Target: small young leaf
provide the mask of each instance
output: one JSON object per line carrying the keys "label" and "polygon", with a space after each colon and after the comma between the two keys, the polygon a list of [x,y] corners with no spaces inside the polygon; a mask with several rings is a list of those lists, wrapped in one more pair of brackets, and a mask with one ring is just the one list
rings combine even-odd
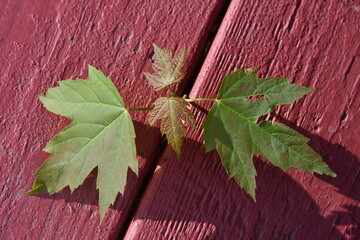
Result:
{"label": "small young leaf", "polygon": [[156,74],[144,73],[144,74],[147,79],[149,83],[154,89],[156,91],[158,91],[165,87],[170,85],[174,83],[179,83],[183,79],[186,74],[181,71],[185,63],[185,59],[186,51],[185,47],[179,52],[175,58],[172,57],[173,55],[172,51],[167,49],[162,49],[154,44],[154,52],[153,61],[154,59],[153,68]]}
{"label": "small young leaf", "polygon": [[53,138],[44,150],[51,155],[39,169],[36,173],[36,179],[32,189],[27,193],[32,194],[47,192],[52,194],[61,190],[68,185],[72,191],[80,185],[94,168],[98,167],[97,187],[99,191],[99,199],[100,211],[102,220],[109,206],[113,204],[119,191],[123,195],[129,166],[137,175],[138,169],[138,163],[136,158],[135,135],[133,123],[122,99],[113,83],[102,73],[93,67],[89,66],[89,80],[67,80],[59,82],[59,87],[49,88],[45,95],[40,96],[40,100],[49,111],[66,117],[72,120],[71,124]]}
{"label": "small young leaf", "polygon": [[156,100],[154,109],[150,112],[149,123],[151,126],[155,124],[161,118],[161,125],[160,130],[163,135],[165,134],[171,146],[176,153],[178,158],[180,158],[182,143],[182,138],[186,136],[186,129],[183,123],[183,121],[195,129],[196,125],[195,119],[193,113],[186,107],[189,105],[183,98],[177,97],[165,98],[167,97],[162,97]]}
{"label": "small young leaf", "polygon": [[[203,125],[205,145],[207,151],[215,149],[218,151],[224,166],[230,177],[234,177],[239,185],[243,188],[255,199],[255,192],[256,184],[255,180],[256,172],[252,160],[253,154],[258,154],[268,159],[272,164],[286,170],[290,167],[294,167],[311,173],[315,172],[332,176],[336,176],[322,160],[322,158],[307,145],[308,139],[295,131],[282,124],[272,124],[268,121],[264,121],[259,124],[256,123],[259,117],[272,111],[273,107],[284,104],[289,104],[311,91],[312,89],[303,87],[296,84],[290,84],[290,80],[282,78],[270,78],[260,79],[256,77],[256,71],[244,70],[240,69],[234,73],[227,75],[224,79],[219,91],[218,100],[207,115]],[[261,97],[256,99],[246,99],[253,96]]]}

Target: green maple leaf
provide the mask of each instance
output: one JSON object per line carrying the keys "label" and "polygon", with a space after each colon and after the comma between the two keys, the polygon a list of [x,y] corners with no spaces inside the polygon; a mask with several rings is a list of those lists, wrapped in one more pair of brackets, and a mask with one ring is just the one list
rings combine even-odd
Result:
{"label": "green maple leaf", "polygon": [[89,80],[67,80],[59,82],[59,87],[50,88],[45,95],[40,96],[40,100],[49,111],[66,117],[72,120],[71,124],[53,138],[43,151],[52,154],[37,171],[33,188],[27,193],[32,194],[47,192],[51,194],[59,191],[68,185],[72,191],[82,184],[85,179],[94,168],[98,167],[97,187],[99,191],[101,222],[109,206],[113,204],[118,193],[123,194],[129,166],[137,175],[138,169],[138,163],[136,158],[135,135],[133,123],[123,101],[116,88],[109,78],[93,67],[89,66]]}
{"label": "green maple leaf", "polygon": [[172,97],[170,98],[162,97],[156,100],[154,109],[150,113],[149,119],[149,123],[151,126],[161,119],[161,125],[160,130],[163,135],[165,134],[171,146],[176,153],[178,158],[180,158],[182,143],[182,138],[186,136],[186,129],[183,123],[184,121],[189,125],[194,128],[196,127],[195,119],[193,113],[187,108],[189,104],[182,98],[178,97]]}
{"label": "green maple leaf", "polygon": [[149,84],[153,87],[155,91],[158,91],[165,87],[169,86],[174,83],[179,83],[183,79],[186,74],[181,71],[185,63],[185,59],[186,51],[185,46],[173,59],[173,51],[166,49],[162,49],[154,44],[153,68],[156,74],[152,74],[144,72],[144,74],[147,79]]}
{"label": "green maple leaf", "polygon": [[[218,99],[207,116],[203,124],[206,151],[216,149],[221,157],[222,162],[230,177],[234,177],[239,185],[247,191],[255,201],[255,196],[256,180],[255,182],[256,171],[252,159],[253,154],[258,154],[264,157],[274,165],[285,170],[294,167],[309,172],[336,176],[322,160],[322,158],[311,148],[307,145],[308,139],[285,125],[277,123],[273,124],[267,121],[263,121],[259,124],[256,123],[259,117],[272,111],[274,107],[278,105],[289,104],[311,91],[312,89],[300,86],[297,84],[290,84],[290,80],[282,78],[270,78],[260,79],[256,77],[256,71],[244,70],[240,70],[227,75],[224,79],[219,91]],[[255,99],[248,99],[255,96],[259,97]]]}

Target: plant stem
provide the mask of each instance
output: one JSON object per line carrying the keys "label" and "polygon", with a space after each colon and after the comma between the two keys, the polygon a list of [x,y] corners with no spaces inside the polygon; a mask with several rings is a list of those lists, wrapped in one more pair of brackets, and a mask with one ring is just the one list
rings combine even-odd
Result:
{"label": "plant stem", "polygon": [[137,108],[132,108],[126,109],[129,111],[140,111],[151,110],[155,107],[153,106],[151,107]]}
{"label": "plant stem", "polygon": [[184,99],[188,102],[192,102],[201,101],[213,101],[217,102],[218,100],[219,99],[205,98],[198,98],[194,99]]}
{"label": "plant stem", "polygon": [[[204,98],[198,98],[196,99],[184,99],[188,102],[204,101],[216,101],[217,103],[218,99]],[[130,111],[143,111],[150,110],[154,109],[154,106],[150,106],[152,107],[135,108],[130,108],[126,110]]]}
{"label": "plant stem", "polygon": [[177,97],[177,95],[175,91],[168,85],[167,84],[167,88],[171,91],[172,97]]}

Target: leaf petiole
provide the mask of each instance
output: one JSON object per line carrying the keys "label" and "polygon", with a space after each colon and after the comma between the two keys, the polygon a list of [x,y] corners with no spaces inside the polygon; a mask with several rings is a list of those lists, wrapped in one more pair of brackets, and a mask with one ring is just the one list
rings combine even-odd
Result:
{"label": "leaf petiole", "polygon": [[188,102],[192,102],[201,101],[213,101],[218,102],[218,99],[206,98],[197,98],[195,99],[184,99]]}
{"label": "leaf petiole", "polygon": [[155,107],[153,106],[151,107],[137,108],[132,108],[126,109],[129,111],[142,111],[151,110]]}
{"label": "leaf petiole", "polygon": [[[185,101],[190,102],[199,102],[203,101],[206,102],[204,101],[211,102],[216,102],[220,100],[213,98],[195,98],[193,99],[185,99]],[[154,109],[154,107],[144,107],[142,108],[129,108],[126,110],[131,111],[145,111]],[[170,86],[169,88],[171,89]]]}
{"label": "leaf petiole", "polygon": [[[206,101],[213,101],[217,102],[218,100],[219,99],[205,98],[199,98],[195,99],[185,99],[185,101],[189,102]],[[154,109],[154,106],[150,106],[152,107],[135,108],[130,108],[126,110],[130,111],[143,111],[150,110]]]}

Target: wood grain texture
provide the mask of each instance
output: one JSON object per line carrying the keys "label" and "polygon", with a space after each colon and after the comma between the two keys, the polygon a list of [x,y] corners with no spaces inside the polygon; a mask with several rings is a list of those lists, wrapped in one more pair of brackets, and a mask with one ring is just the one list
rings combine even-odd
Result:
{"label": "wood grain texture", "polygon": [[[126,235],[127,239],[357,239],[360,235],[360,179],[359,116],[360,100],[359,92],[360,82],[360,1],[324,1],[267,1],[233,0],[227,12],[190,95],[191,98],[202,97],[215,97],[222,79],[226,73],[241,67],[248,68],[259,67],[261,77],[272,76],[289,78],[303,85],[317,89],[294,104],[279,108],[276,113],[266,117],[286,124],[310,138],[310,145],[321,154],[329,165],[337,174],[337,178],[309,174],[296,170],[285,172],[272,166],[259,157],[254,159],[257,171],[257,203],[253,202],[249,196],[237,186],[233,179],[229,180],[216,152],[205,154],[201,138],[203,131],[189,130],[189,137],[184,146],[181,161],[177,161],[174,152],[168,147],[163,154],[140,205]],[[198,125],[202,124],[206,113],[194,107]],[[209,109],[211,104],[207,102],[199,104],[202,108]]]}
{"label": "wood grain texture", "polygon": [[146,113],[133,113],[136,123],[138,159],[141,167],[139,179],[130,170],[124,198],[120,196],[100,226],[97,202],[98,194],[95,188],[95,176],[89,177],[84,185],[71,194],[68,188],[55,195],[42,195],[28,196],[24,193],[31,188],[36,170],[49,155],[40,151],[51,138],[68,124],[68,120],[46,111],[39,102],[38,96],[48,88],[56,86],[58,81],[63,79],[86,78],[88,63],[102,71],[112,79],[129,107],[138,107],[152,104],[156,96],[151,90],[141,72],[151,70],[152,43],[177,50],[186,44],[188,59],[187,72],[192,72],[204,48],[208,34],[223,4],[221,0],[195,1],[191,0],[170,2],[155,0],[145,1],[141,0],[77,1],[59,1],[39,0],[35,1],[3,0],[0,5],[0,53],[1,73],[0,90],[1,94],[0,105],[0,162],[0,239],[114,239],[122,227],[144,177],[159,150],[161,140],[159,131],[155,128],[145,131]]}

